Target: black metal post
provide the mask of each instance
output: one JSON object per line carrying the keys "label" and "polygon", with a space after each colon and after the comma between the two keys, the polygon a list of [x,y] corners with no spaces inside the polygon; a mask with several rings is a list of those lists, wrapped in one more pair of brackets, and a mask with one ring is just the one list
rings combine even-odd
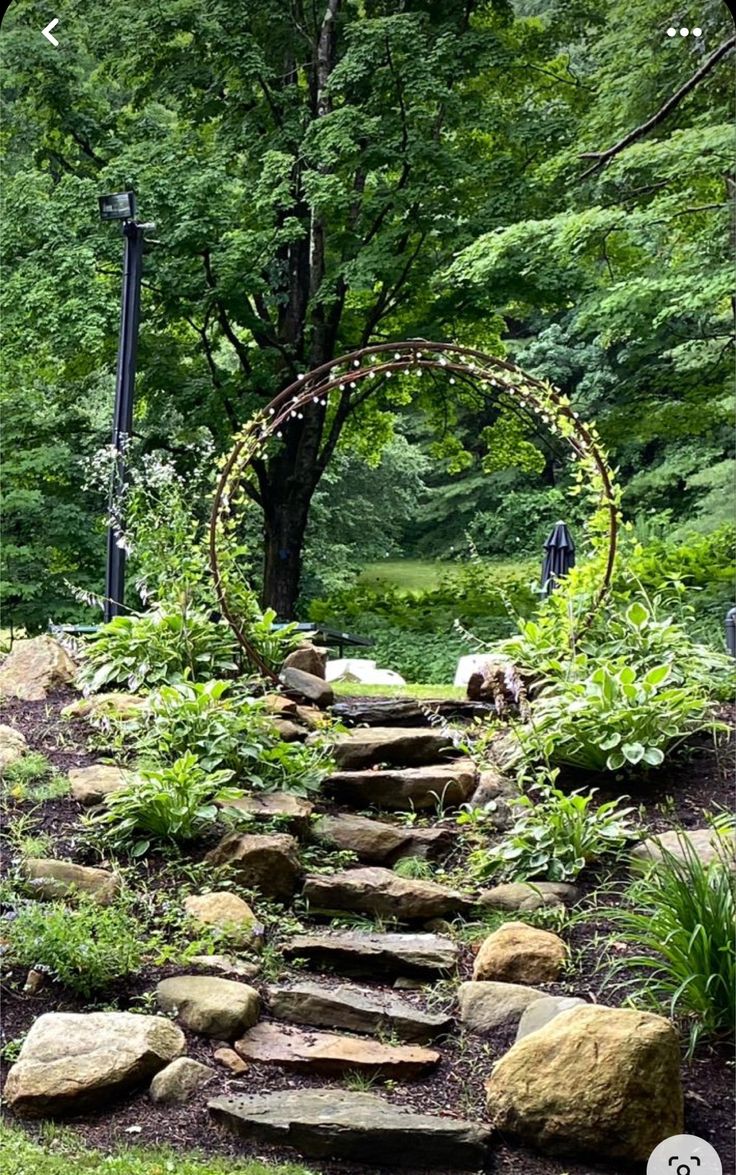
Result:
{"label": "black metal post", "polygon": [[121,319],[117,363],[112,439],[115,459],[110,488],[106,568],[104,618],[106,623],[119,613],[124,602],[125,572],[125,551],[118,543],[117,524],[121,519],[125,471],[125,448],[132,429],[134,390],[140,305],[143,244],[143,226],[131,220],[123,223],[124,244]]}

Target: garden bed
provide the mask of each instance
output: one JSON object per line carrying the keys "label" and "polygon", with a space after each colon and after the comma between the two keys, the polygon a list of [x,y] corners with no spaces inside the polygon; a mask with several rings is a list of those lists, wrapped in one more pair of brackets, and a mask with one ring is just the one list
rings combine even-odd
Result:
{"label": "garden bed", "polygon": [[[283,1162],[294,1161],[294,1152],[238,1141],[216,1129],[206,1111],[207,1098],[223,1094],[334,1085],[336,1099],[350,1080],[303,1076],[253,1063],[239,1080],[221,1071],[207,1089],[207,1097],[180,1107],[153,1106],[144,1091],[127,1097],[114,1107],[74,1118],[70,1126],[86,1144],[106,1151],[122,1143],[165,1143],[180,1151],[196,1148],[208,1154],[262,1157]],[[390,1101],[424,1111],[484,1121],[484,1080],[496,1059],[513,1043],[514,1029],[501,1028],[484,1038],[456,1033],[439,1045],[442,1059],[434,1073],[422,1079],[390,1086],[375,1085]],[[641,805],[644,825],[656,832],[675,826],[690,828],[702,824],[703,811],[714,812],[730,803],[729,763],[725,749],[702,743],[685,758],[660,770],[634,797]],[[634,977],[623,969],[612,986],[608,981],[602,942],[616,931],[593,910],[592,894],[623,879],[623,866],[581,877],[582,907],[590,906],[591,917],[582,916],[563,931],[573,951],[573,966],[562,983],[547,985],[550,993],[573,994],[590,1001],[620,1006],[635,988]],[[183,969],[171,963],[155,968],[146,965],[138,976],[108,992],[103,1003],[86,1003],[50,981],[35,996],[22,993],[25,975],[15,968],[3,980],[3,1081],[8,1067],[8,1042],[20,1040],[42,1012],[110,1007],[148,1011],[147,998],[158,980]],[[683,1066],[687,1131],[707,1138],[719,1151],[726,1171],[734,1164],[731,1050],[725,1045],[701,1044],[693,1060]],[[43,703],[11,702],[3,707],[3,720],[23,731],[32,749],[44,753],[61,773],[99,758],[89,747],[90,729],[85,721],[61,719],[60,711],[74,695],[62,690]],[[12,848],[7,842],[19,817],[31,817],[35,825],[27,835],[49,837],[55,855],[89,861],[89,852],[79,844],[79,806],[63,795],[41,801],[10,796],[6,798],[4,874],[12,867]],[[491,1149],[491,1169],[499,1175],[588,1175],[594,1172],[622,1175],[637,1168],[548,1158],[500,1140]],[[153,854],[128,874],[128,883],[152,892],[164,892],[171,903],[177,903],[178,874],[171,860]],[[470,978],[473,955],[470,947],[489,927],[456,921],[453,928],[461,943],[460,979]],[[445,981],[402,996],[415,1003],[429,995],[430,1004],[444,1011],[453,1007],[455,983]],[[211,1064],[213,1042],[186,1031],[189,1056]],[[307,1162],[307,1167],[336,1175],[359,1170],[353,1164]],[[202,842],[188,856],[200,859],[211,844]],[[277,976],[280,980],[305,974],[286,970]],[[281,931],[275,921],[271,933],[277,942]],[[324,974],[319,981],[328,985],[338,980]],[[370,986],[387,991],[386,984],[373,980]],[[295,917],[305,920],[297,900]],[[615,942],[604,953],[618,953]],[[33,1134],[35,1125],[23,1126]]]}

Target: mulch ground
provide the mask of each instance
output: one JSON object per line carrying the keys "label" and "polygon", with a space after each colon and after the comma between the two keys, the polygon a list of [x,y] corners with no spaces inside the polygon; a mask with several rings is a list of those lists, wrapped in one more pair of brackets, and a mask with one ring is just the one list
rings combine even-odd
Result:
{"label": "mulch ground", "polygon": [[[207,1115],[206,1100],[212,1096],[304,1088],[310,1086],[334,1086],[336,1100],[346,1087],[345,1080],[292,1074],[253,1063],[242,1077],[234,1078],[220,1070],[202,1098],[181,1107],[155,1107],[142,1091],[102,1110],[68,1120],[87,1144],[105,1151],[116,1145],[166,1143],[176,1149],[292,1162],[298,1159],[294,1152],[238,1140],[216,1128]],[[421,1111],[484,1120],[483,1084],[494,1062],[513,1042],[515,1029],[503,1029],[486,1038],[456,1036],[439,1043],[442,1060],[431,1076],[387,1089],[378,1084],[374,1087],[391,1101]],[[678,824],[686,828],[703,825],[703,813],[732,808],[733,760],[731,749],[702,743],[687,757],[658,773],[631,798],[643,807],[645,824],[656,832]],[[720,1154],[724,1172],[735,1171],[733,1050],[729,1045],[701,1046],[692,1062],[683,1066],[686,1107],[685,1131],[706,1138]],[[60,720],[60,711],[76,694],[61,691],[43,703],[10,703],[3,706],[0,720],[22,729],[32,749],[42,751],[62,772],[100,758],[86,748],[90,730],[85,722]],[[623,971],[611,985],[593,934],[607,931],[598,919],[596,923],[577,922],[565,933],[576,958],[575,970],[565,982],[548,990],[610,1004],[622,1004],[632,988],[632,976]],[[555,1160],[499,1139],[492,1149],[486,1171],[504,1175],[641,1175],[642,1168],[594,1161]],[[24,974],[5,974],[1,989],[3,1042],[22,1038],[39,1015],[46,1011],[92,1010],[52,983],[33,996],[22,994]],[[47,802],[34,812],[40,828],[55,839],[55,854],[81,859],[77,837],[79,810],[74,802],[63,798]],[[108,998],[103,1006],[124,1008],[152,989],[160,978],[179,969],[171,967],[145,973]],[[385,1174],[381,1167],[303,1160],[305,1167],[325,1175]],[[218,1043],[188,1034],[189,1055],[208,1064]],[[589,878],[581,886],[589,894],[603,880],[615,882],[621,874]],[[470,978],[473,952],[463,949],[460,979]],[[32,806],[26,803],[6,808],[5,822]],[[403,997],[424,1004],[425,993],[401,992]],[[329,984],[338,978],[310,972],[309,976]],[[0,1080],[4,1081],[8,1065],[1,1063]],[[381,983],[365,984],[381,990]]]}

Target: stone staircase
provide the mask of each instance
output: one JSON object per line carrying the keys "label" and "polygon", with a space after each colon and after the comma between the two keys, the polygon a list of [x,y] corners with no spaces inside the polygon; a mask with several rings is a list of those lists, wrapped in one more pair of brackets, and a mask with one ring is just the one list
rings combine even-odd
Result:
{"label": "stone staircase", "polygon": [[[348,1073],[405,1081],[423,1077],[440,1063],[442,1039],[453,1030],[454,1017],[419,1006],[385,989],[390,983],[413,988],[455,974],[460,951],[451,938],[422,929],[428,921],[468,912],[472,904],[464,894],[430,880],[401,877],[391,867],[407,856],[438,862],[452,851],[456,838],[448,826],[415,827],[408,814],[428,815],[469,801],[478,783],[475,764],[461,754],[448,730],[431,726],[414,702],[401,707],[398,724],[385,725],[390,709],[395,717],[396,704],[371,703],[357,714],[362,722],[375,722],[340,734],[332,750],[337,769],[322,787],[330,807],[310,823],[309,838],[327,848],[354,852],[360,864],[336,871],[307,874],[301,892],[311,920],[350,915],[375,917],[406,925],[406,930],[316,929],[292,937],[283,947],[284,958],[316,973],[316,979],[267,986],[264,995],[266,1016],[234,1042],[234,1051],[246,1061],[302,1073],[334,1076]],[[258,1142],[286,1141],[306,1156],[354,1159],[374,1165],[410,1165],[443,1170],[477,1169],[485,1159],[490,1133],[484,1125],[405,1109],[374,1093],[355,1093],[332,1087],[213,1099],[209,1104],[210,1114],[227,1129]],[[383,986],[360,986],[361,978]]]}

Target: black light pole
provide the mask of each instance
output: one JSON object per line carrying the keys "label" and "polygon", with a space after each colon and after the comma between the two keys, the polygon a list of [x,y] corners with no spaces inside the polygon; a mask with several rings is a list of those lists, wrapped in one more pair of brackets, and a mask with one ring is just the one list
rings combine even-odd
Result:
{"label": "black light pole", "polygon": [[125,477],[125,447],[132,429],[134,391],[138,335],[144,230],[153,226],[139,224],[135,219],[135,193],[129,192],[99,198],[100,213],[103,220],[121,220],[124,243],[121,318],[118,350],[112,436],[112,446],[115,454],[110,486],[105,587],[104,619],[106,623],[120,612],[124,602],[125,570],[125,551],[118,543],[115,524],[120,516]]}

